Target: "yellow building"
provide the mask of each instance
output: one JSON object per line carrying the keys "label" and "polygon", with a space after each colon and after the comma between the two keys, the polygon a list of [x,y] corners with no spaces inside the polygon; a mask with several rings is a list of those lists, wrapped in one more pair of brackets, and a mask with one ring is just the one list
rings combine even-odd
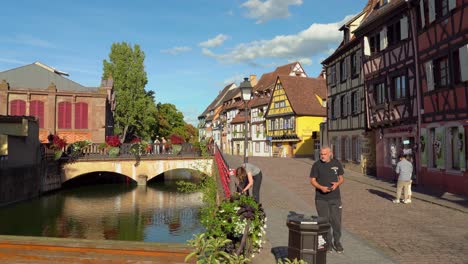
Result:
{"label": "yellow building", "polygon": [[286,157],[309,156],[314,155],[314,150],[320,148],[319,137],[320,139],[320,123],[324,122],[326,118],[326,81],[322,78],[307,78],[295,76],[278,76],[265,117],[267,122],[267,139],[272,140],[273,156]]}

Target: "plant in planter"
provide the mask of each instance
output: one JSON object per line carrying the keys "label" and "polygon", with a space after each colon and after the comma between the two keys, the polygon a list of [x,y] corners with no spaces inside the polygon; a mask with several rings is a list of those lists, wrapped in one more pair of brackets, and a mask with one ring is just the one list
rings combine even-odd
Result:
{"label": "plant in planter", "polygon": [[114,135],[112,136],[108,136],[106,137],[107,151],[110,157],[116,157],[118,156],[120,152],[120,148],[119,147],[121,144],[120,140],[118,135]]}
{"label": "plant in planter", "polygon": [[170,141],[172,145],[172,153],[178,155],[182,148],[182,144],[185,142],[184,138],[178,135],[174,134],[173,133],[170,137]]}
{"label": "plant in planter", "polygon": [[[222,202],[218,207],[214,215],[205,223],[207,231],[204,235],[208,238],[217,239],[224,239],[224,251],[230,255],[235,257],[242,256],[245,258],[252,256],[260,250],[264,241],[266,224],[266,219],[265,214],[261,205],[257,204],[253,198],[244,195],[234,194],[230,199]],[[200,248],[195,248],[199,258],[204,256],[200,252]],[[191,245],[198,246],[194,241]]]}
{"label": "plant in planter", "polygon": [[81,141],[77,141],[73,143],[70,147],[71,148],[70,157],[73,160],[83,155],[83,149],[86,147],[91,145],[93,143],[89,140],[83,140]]}
{"label": "plant in planter", "polygon": [[58,135],[54,134],[51,138],[51,143],[48,147],[52,150],[54,150],[54,159],[56,160],[60,159],[67,144],[65,139],[60,138]]}
{"label": "plant in planter", "polygon": [[130,153],[134,155],[137,161],[136,165],[137,164],[138,165],[142,155],[145,154],[146,154],[146,150],[148,146],[148,143],[144,141],[143,141],[139,138],[135,138],[130,142],[131,144],[129,151]]}

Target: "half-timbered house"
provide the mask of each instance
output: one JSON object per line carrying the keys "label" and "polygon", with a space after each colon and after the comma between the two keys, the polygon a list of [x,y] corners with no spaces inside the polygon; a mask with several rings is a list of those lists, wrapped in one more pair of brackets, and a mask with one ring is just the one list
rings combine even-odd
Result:
{"label": "half-timbered house", "polygon": [[355,16],[340,28],[343,33],[343,39],[340,45],[335,52],[322,62],[326,70],[328,94],[327,97],[328,115],[325,132],[326,134],[324,144],[329,145],[332,149],[335,157],[343,163],[347,169],[369,174],[375,174],[375,138],[373,133],[368,133],[367,128],[366,107],[365,103],[364,80],[361,64],[362,50],[360,40],[354,36],[353,32],[360,24],[365,17],[369,12],[372,6],[370,2],[361,13]]}
{"label": "half-timbered house", "polygon": [[284,157],[305,156],[312,156],[320,147],[320,123],[324,122],[326,115],[326,84],[324,78],[310,78],[295,76],[278,76],[275,85],[266,114],[267,130],[268,139],[272,142],[273,154]]}
{"label": "half-timbered house", "polygon": [[421,154],[421,170],[420,181],[424,184],[440,190],[468,195],[467,150],[468,114],[468,0],[417,0],[412,2],[417,31],[418,66],[421,78],[422,101],[421,116],[422,120],[419,150]]}
{"label": "half-timbered house", "polygon": [[415,49],[408,2],[404,0],[374,0],[365,18],[354,34],[360,39],[364,55],[362,59],[366,93],[368,125],[373,131],[375,137],[376,161],[376,176],[394,180],[396,176],[394,169],[400,153],[415,154],[418,132],[418,97],[416,69],[415,64]]}

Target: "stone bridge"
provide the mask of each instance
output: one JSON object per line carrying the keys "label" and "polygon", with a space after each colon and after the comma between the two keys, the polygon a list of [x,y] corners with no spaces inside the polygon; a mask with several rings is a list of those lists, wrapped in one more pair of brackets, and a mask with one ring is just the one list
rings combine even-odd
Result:
{"label": "stone bridge", "polygon": [[89,159],[83,160],[79,159],[73,162],[65,163],[61,172],[62,182],[64,182],[79,176],[82,175],[94,172],[111,172],[124,175],[138,182],[139,185],[145,185],[147,180],[149,180],[165,172],[177,169],[186,169],[198,171],[212,177],[212,172],[213,158],[191,157],[172,157],[158,158],[153,158],[141,159],[138,163],[134,158],[105,160],[99,159]]}

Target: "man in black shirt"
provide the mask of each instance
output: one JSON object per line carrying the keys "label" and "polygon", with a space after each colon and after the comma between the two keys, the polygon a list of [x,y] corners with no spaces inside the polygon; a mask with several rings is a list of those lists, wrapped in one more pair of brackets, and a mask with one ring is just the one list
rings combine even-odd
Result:
{"label": "man in black shirt", "polygon": [[[322,217],[326,217],[330,222],[333,232],[333,244],[335,251],[341,254],[344,250],[340,241],[341,235],[341,222],[342,208],[340,191],[339,187],[344,181],[344,171],[341,163],[337,160],[332,158],[332,150],[328,147],[322,147],[320,151],[320,161],[315,162],[312,167],[310,175],[310,182],[316,189],[315,203],[318,215]],[[329,230],[326,240],[328,251],[331,252],[332,238],[331,230]]]}

